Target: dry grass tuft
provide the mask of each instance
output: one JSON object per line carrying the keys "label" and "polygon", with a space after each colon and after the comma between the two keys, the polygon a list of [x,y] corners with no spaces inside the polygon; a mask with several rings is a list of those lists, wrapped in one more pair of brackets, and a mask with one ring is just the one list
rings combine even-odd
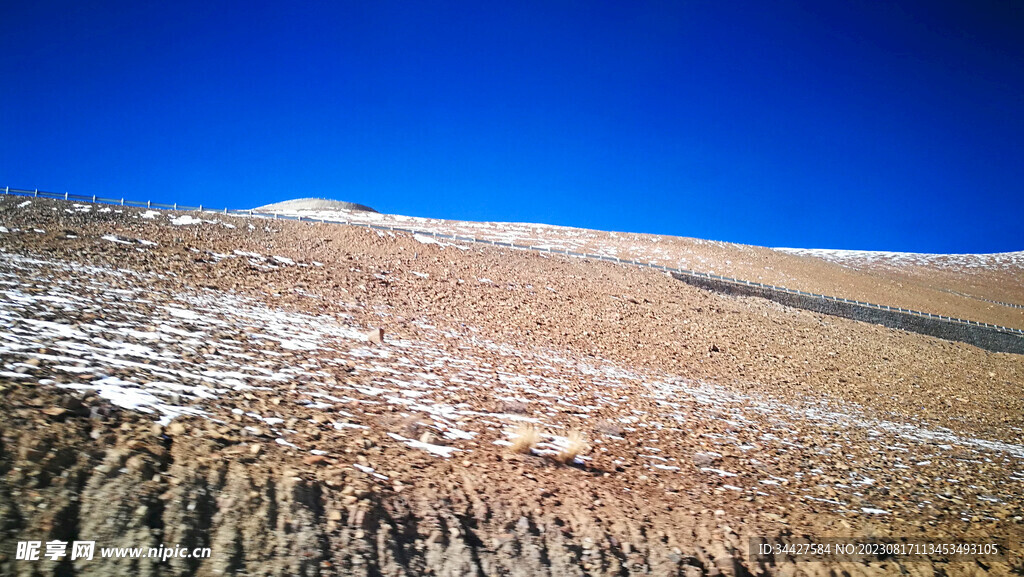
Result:
{"label": "dry grass tuft", "polygon": [[536,427],[532,424],[524,423],[517,428],[513,436],[511,448],[512,452],[527,454],[531,453],[533,449],[540,441],[540,433]]}
{"label": "dry grass tuft", "polygon": [[574,461],[576,457],[589,451],[590,447],[581,431],[574,430],[569,432],[567,437],[568,441],[565,447],[555,456],[555,460],[563,464],[568,464]]}

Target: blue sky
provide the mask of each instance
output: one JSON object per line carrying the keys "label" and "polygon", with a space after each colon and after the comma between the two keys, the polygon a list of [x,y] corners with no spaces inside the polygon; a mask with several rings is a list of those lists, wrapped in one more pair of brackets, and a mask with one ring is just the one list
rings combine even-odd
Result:
{"label": "blue sky", "polygon": [[1024,4],[1017,2],[719,2],[391,2],[41,2],[0,2],[0,77],[5,85],[0,106],[0,185],[241,208],[307,195],[365,203],[383,212],[454,219],[523,221],[699,237],[763,245],[940,252],[992,252],[1024,249],[1024,34]]}

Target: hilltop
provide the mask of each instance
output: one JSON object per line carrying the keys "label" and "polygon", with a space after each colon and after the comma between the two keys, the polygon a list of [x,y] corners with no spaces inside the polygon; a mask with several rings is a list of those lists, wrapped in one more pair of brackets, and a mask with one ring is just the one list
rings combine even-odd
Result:
{"label": "hilltop", "polygon": [[317,211],[352,211],[376,213],[377,211],[370,207],[360,204],[349,202],[317,198],[303,198],[279,202],[258,207],[252,210],[267,212]]}

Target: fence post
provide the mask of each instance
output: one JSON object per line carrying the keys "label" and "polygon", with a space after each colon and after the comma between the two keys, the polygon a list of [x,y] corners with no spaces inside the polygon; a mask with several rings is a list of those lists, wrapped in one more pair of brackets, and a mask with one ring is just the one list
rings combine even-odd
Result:
{"label": "fence post", "polygon": [[38,189],[35,189],[33,197],[38,197]]}
{"label": "fence post", "polygon": [[67,201],[69,197],[69,194],[67,190],[65,193],[65,200]]}
{"label": "fence post", "polygon": [[228,214],[228,209],[226,206],[224,209],[224,214]]}
{"label": "fence post", "polygon": [[149,200],[147,200],[147,208],[151,208],[151,201]]}
{"label": "fence post", "polygon": [[124,203],[124,198],[122,197],[120,201],[120,203],[123,207]]}
{"label": "fence post", "polygon": [[92,202],[95,203],[96,203],[96,197],[95,193],[92,197]]}
{"label": "fence post", "polygon": [[202,206],[201,203],[198,207],[198,212],[200,212],[201,213],[203,209],[202,210]]}
{"label": "fence post", "polygon": [[177,202],[173,203],[173,209],[176,210],[177,210],[177,203],[175,203]]}

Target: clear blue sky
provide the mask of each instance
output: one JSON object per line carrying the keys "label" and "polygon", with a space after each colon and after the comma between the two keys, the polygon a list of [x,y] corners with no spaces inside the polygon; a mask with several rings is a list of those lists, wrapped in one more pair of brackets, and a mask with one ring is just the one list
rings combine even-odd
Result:
{"label": "clear blue sky", "polygon": [[987,252],[1024,250],[1024,3],[1015,1],[601,2],[417,2],[376,0],[356,2],[56,2],[0,2],[0,127],[0,185],[242,208],[295,197],[318,196],[365,203],[384,212],[455,219],[529,221],[613,230],[664,233],[765,245],[942,252]]}

